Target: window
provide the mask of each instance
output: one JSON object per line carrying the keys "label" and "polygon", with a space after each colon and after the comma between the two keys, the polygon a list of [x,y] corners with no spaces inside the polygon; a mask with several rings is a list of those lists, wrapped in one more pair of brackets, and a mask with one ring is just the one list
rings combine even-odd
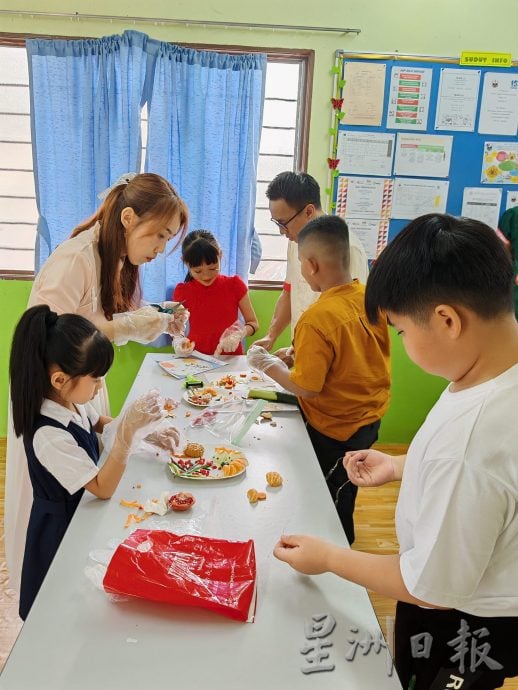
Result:
{"label": "window", "polygon": [[[258,171],[255,218],[255,226],[262,243],[262,259],[256,273],[250,276],[251,284],[263,287],[276,287],[285,279],[286,242],[270,219],[265,191],[269,182],[282,170],[306,170],[309,114],[309,96],[311,89],[313,54],[310,50],[290,51],[258,48],[257,51],[266,52],[268,57],[263,123]],[[0,47],[0,277],[33,277],[37,216],[33,173],[30,123],[30,107],[27,60],[24,39],[7,39]],[[254,49],[247,47],[194,45],[190,47],[217,50],[224,52],[249,52]],[[145,158],[145,145],[147,134],[147,107],[142,114],[143,165]]]}
{"label": "window", "polygon": [[28,72],[25,46],[0,46],[0,269],[3,274],[12,274],[21,276],[25,273],[32,274],[34,266],[34,251],[36,232],[37,214],[32,163],[32,151],[30,130]]}
{"label": "window", "polygon": [[252,282],[265,285],[283,282],[285,275],[287,241],[279,232],[278,227],[271,222],[267,199],[265,193],[269,182],[280,172],[287,170],[301,170],[306,168],[302,159],[301,132],[302,128],[305,82],[305,65],[303,61],[269,61],[267,67],[263,121],[258,169],[255,221],[255,226],[262,244],[262,259],[257,270],[250,278]]}

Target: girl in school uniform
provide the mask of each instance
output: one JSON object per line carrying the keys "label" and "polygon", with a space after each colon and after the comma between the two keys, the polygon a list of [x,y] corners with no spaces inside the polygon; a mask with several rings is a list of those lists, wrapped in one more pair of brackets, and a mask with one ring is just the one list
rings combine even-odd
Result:
{"label": "girl in school uniform", "polygon": [[[78,315],[66,314],[59,316],[46,306],[36,306],[25,312],[15,330],[10,359],[10,371],[13,419],[15,433],[23,438],[33,494],[22,569],[19,614],[24,621],[27,616],[85,489],[101,499],[111,498],[122,476],[136,432],[161,419],[161,407],[157,392],[150,393],[131,404],[118,422],[112,448],[101,468],[97,467],[99,452],[97,436],[112,418],[99,415],[91,404],[113,360],[113,349],[109,339],[88,320]],[[172,446],[177,439],[177,431],[170,429],[160,438],[163,444]]]}
{"label": "girl in school uniform", "polygon": [[[214,235],[207,230],[197,230],[187,234],[182,244],[182,259],[188,270],[185,281],[177,284],[173,294],[173,300],[183,303],[189,313],[189,339],[194,342],[197,351],[207,354],[243,354],[242,341],[244,337],[254,335],[258,328],[258,322],[248,294],[247,287],[239,276],[225,276],[220,273],[222,251]],[[239,313],[243,317],[244,325],[238,321]]]}
{"label": "girl in school uniform", "polygon": [[[142,306],[138,267],[164,252],[170,238],[185,232],[188,220],[187,208],[170,183],[160,176],[152,173],[129,173],[122,176],[107,190],[100,195],[105,199],[93,216],[73,230],[71,237],[57,246],[36,276],[27,307],[45,304],[58,314],[73,313],[86,317],[115,344],[122,345],[130,340],[145,344],[152,341],[165,331],[175,336],[183,332],[187,315],[183,310],[171,315],[159,312],[151,306]],[[14,432],[9,418],[7,444],[5,510],[5,550],[11,588],[19,591],[21,566],[32,495],[23,445]],[[93,404],[101,415],[109,415],[109,403],[104,379]]]}

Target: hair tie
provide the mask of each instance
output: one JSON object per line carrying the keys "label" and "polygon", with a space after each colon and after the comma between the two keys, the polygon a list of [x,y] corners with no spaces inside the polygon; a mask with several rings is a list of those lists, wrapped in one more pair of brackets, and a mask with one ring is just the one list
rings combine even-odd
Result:
{"label": "hair tie", "polygon": [[98,194],[98,198],[103,201],[108,196],[111,191],[117,187],[122,185],[126,186],[138,173],[134,172],[129,172],[122,175],[110,186]]}
{"label": "hair tie", "polygon": [[54,312],[49,310],[45,316],[45,323],[47,328],[49,328],[53,327],[56,323],[58,319],[58,314]]}

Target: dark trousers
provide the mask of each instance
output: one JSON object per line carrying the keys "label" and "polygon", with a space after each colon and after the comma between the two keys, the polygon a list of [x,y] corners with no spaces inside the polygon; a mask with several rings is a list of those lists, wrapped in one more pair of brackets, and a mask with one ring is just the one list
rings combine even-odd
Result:
{"label": "dark trousers", "polygon": [[349,544],[354,542],[355,536],[353,518],[354,507],[358,488],[350,482],[342,462],[343,455],[349,451],[367,449],[377,440],[380,424],[379,420],[371,424],[362,427],[349,438],[343,441],[333,439],[319,432],[306,419],[306,427],[328,487],[334,502]]}
{"label": "dark trousers", "polygon": [[453,609],[449,610],[427,609],[411,604],[398,602],[396,611],[395,634],[395,665],[404,690],[444,690],[448,688],[459,688],[463,690],[492,690],[501,686],[505,678],[518,675],[518,617],[483,617],[475,616]]}

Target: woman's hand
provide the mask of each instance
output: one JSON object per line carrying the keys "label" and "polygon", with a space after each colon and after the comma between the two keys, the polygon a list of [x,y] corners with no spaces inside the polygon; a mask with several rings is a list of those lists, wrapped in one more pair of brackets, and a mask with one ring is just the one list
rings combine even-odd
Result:
{"label": "woman's hand", "polygon": [[145,344],[151,342],[164,333],[168,332],[171,315],[157,311],[154,307],[146,306],[133,311],[114,315],[113,322],[114,343],[117,345],[125,345],[129,340]]}
{"label": "woman's hand", "polygon": [[169,319],[167,331],[172,337],[184,336],[187,323],[191,313],[181,303],[168,301],[161,304],[165,308],[171,309],[174,311],[169,315]]}
{"label": "woman's hand", "polygon": [[347,452],[344,457],[343,462],[344,467],[351,482],[357,486],[364,487],[370,487],[379,486],[397,479],[396,467],[392,456],[373,449],[353,451]]}

